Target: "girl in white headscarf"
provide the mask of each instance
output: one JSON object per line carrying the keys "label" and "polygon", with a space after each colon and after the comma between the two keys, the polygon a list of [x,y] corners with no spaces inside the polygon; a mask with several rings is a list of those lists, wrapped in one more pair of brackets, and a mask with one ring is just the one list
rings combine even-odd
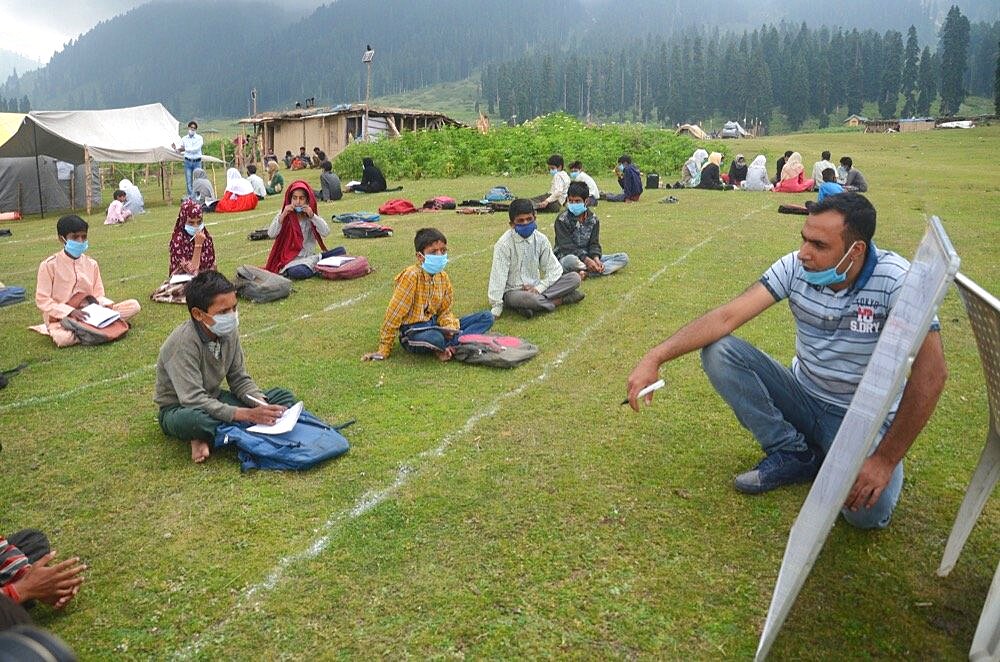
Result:
{"label": "girl in white headscarf", "polygon": [[138,188],[128,178],[120,180],[118,188],[126,193],[126,198],[124,207],[132,212],[133,216],[139,214],[145,213],[143,196]]}
{"label": "girl in white headscarf", "polygon": [[257,205],[258,199],[250,182],[244,178],[236,168],[229,168],[227,172],[227,182],[225,191],[215,208],[215,212],[240,212],[254,209]]}
{"label": "girl in white headscarf", "polygon": [[696,187],[700,180],[702,166],[709,155],[706,150],[699,148],[692,155],[683,165],[681,175],[681,182],[684,187]]}
{"label": "girl in white headscarf", "polygon": [[763,155],[757,155],[748,168],[746,178],[742,184],[742,189],[750,191],[769,191],[773,189],[773,186],[769,180],[766,165],[766,157]]}

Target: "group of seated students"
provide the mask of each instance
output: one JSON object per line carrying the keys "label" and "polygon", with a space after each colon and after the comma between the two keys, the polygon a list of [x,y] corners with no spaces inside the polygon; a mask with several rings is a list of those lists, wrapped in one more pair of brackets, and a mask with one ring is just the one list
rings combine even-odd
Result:
{"label": "group of seated students", "polygon": [[640,172],[633,164],[630,156],[626,155],[619,157],[615,171],[618,182],[622,189],[621,194],[606,194],[602,195],[594,179],[584,171],[580,160],[570,163],[568,174],[564,169],[564,158],[559,154],[552,154],[546,162],[552,181],[549,192],[530,198],[539,212],[558,213],[566,203],[570,183],[578,181],[587,184],[588,192],[586,199],[588,206],[595,207],[600,199],[612,202],[638,202],[643,190]]}
{"label": "group of seated students", "polygon": [[[865,178],[858,170],[853,168],[853,160],[848,156],[841,157],[839,169],[830,163],[830,151],[822,151],[821,160],[814,164],[812,178],[806,178],[801,154],[790,150],[778,159],[776,175],[772,180],[768,178],[766,157],[760,153],[748,166],[742,153],[737,155],[727,174],[720,173],[724,156],[716,151],[710,154],[700,147],[684,163],[681,170],[680,186],[713,190],[736,189],[755,191],[792,192],[819,191],[824,183],[834,183],[839,185],[843,191],[865,192],[869,189]],[[825,173],[829,169],[833,174],[831,180]],[[827,187],[827,195],[831,195],[832,187]]]}
{"label": "group of seated students", "polygon": [[[395,276],[393,292],[379,333],[376,351],[363,355],[364,360],[388,359],[397,337],[406,351],[449,360],[461,333],[487,333],[506,308],[529,318],[584,299],[579,285],[587,278],[610,275],[629,263],[626,253],[605,253],[600,242],[600,222],[592,206],[597,200],[587,182],[577,180],[567,186],[566,205],[555,220],[555,246],[538,227],[535,202],[523,198],[512,201],[508,209],[509,227],[495,243],[486,294],[490,308],[458,318],[452,311],[453,287],[447,272],[448,250],[447,237],[435,228],[421,228],[414,237],[415,262]],[[156,301],[186,304],[190,317],[173,331],[162,346],[156,366],[155,403],[160,407],[158,420],[165,434],[190,442],[192,461],[202,462],[209,454],[216,427],[223,422],[273,423],[295,399],[286,389],[260,390],[247,374],[237,331],[239,319],[234,285],[218,272],[214,242],[204,223],[202,205],[193,198],[182,201],[169,243],[168,279],[151,297]],[[116,302],[106,297],[98,263],[86,255],[88,224],[77,215],[61,217],[56,227],[62,250],[40,263],[35,300],[44,322],[32,329],[51,337],[59,348],[79,343],[74,326],[61,323],[65,317],[82,323],[86,318],[82,310],[68,304],[76,293],[119,312],[123,320],[132,320],[141,309],[137,300]],[[301,265],[311,273],[325,249],[321,240],[331,229],[316,210],[316,198],[310,186],[300,179],[285,189],[284,203],[267,230],[275,240],[266,268],[286,273]],[[224,378],[230,390],[221,389]]]}

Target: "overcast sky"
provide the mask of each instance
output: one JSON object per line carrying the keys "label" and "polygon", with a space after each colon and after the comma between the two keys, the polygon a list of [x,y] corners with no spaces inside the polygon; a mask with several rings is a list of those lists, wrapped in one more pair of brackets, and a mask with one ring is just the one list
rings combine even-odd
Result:
{"label": "overcast sky", "polygon": [[[35,60],[40,60],[43,64],[68,41],[86,32],[99,22],[109,19],[141,4],[145,4],[150,0],[0,0],[0,48],[16,52]],[[292,0],[282,5],[296,7],[316,7],[331,0]]]}

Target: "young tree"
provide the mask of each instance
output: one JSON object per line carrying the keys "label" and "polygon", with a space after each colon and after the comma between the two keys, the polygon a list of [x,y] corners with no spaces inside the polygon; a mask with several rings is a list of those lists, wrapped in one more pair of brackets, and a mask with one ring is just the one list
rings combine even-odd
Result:
{"label": "young tree", "polygon": [[964,76],[968,61],[968,54],[970,35],[970,24],[957,5],[953,5],[949,11],[941,31],[941,81],[940,90],[942,101],[942,112],[949,115],[957,113],[966,95]]}
{"label": "young tree", "polygon": [[882,75],[878,101],[880,115],[884,118],[890,118],[895,117],[899,94],[903,61],[903,50],[902,35],[897,31],[887,31],[883,41],[882,70]]}
{"label": "young tree", "polygon": [[919,65],[919,93],[916,104],[916,114],[923,116],[929,115],[932,104],[937,95],[937,71],[935,58],[931,53],[929,47],[925,46],[922,52]]}
{"label": "young tree", "polygon": [[995,113],[1000,115],[1000,43],[998,43],[998,50],[997,57],[994,80],[994,93]]}
{"label": "young tree", "polygon": [[908,31],[907,40],[905,48],[903,69],[901,80],[901,91],[904,97],[904,105],[902,115],[909,118],[915,114],[917,89],[918,83],[920,50],[917,38],[917,32],[915,27],[911,25]]}

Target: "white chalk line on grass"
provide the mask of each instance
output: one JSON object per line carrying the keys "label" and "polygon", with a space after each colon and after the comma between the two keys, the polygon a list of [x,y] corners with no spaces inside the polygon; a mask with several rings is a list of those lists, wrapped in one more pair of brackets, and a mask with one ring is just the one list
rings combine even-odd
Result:
{"label": "white chalk line on grass", "polygon": [[[333,514],[318,530],[320,535],[304,549],[281,558],[267,573],[263,580],[246,588],[237,603],[226,616],[199,633],[184,647],[175,652],[174,659],[187,659],[201,651],[206,633],[225,627],[232,619],[234,613],[245,611],[255,596],[273,590],[281,581],[289,569],[298,564],[316,558],[329,546],[339,525],[367,514],[403,487],[411,477],[417,474],[423,461],[444,456],[453,443],[471,432],[479,422],[496,414],[505,402],[520,395],[532,385],[546,381],[554,370],[558,369],[568,357],[582,347],[590,336],[636,297],[640,291],[650,286],[671,268],[683,263],[692,253],[714,240],[717,236],[763,210],[766,205],[744,215],[739,219],[719,228],[669,263],[665,264],[642,283],[625,294],[614,309],[607,310],[583,330],[570,345],[543,367],[541,373],[493,399],[487,406],[473,413],[462,426],[446,434],[435,447],[420,452],[400,465],[392,482],[381,489],[369,490],[350,507]],[[225,636],[221,635],[212,638],[212,643],[219,643]]]}
{"label": "white chalk line on grass", "polygon": [[[273,216],[276,212],[264,212],[245,216],[227,218],[209,223],[205,223],[208,227],[242,221],[269,216]],[[160,230],[154,233],[132,236],[123,237],[121,241],[128,242],[157,237],[166,237],[171,235],[173,230],[173,223],[172,221],[169,230]],[[48,241],[54,241],[53,237],[47,235],[42,237],[37,237],[25,239],[14,239],[9,241],[5,241],[2,245],[7,245],[23,243],[36,243]]]}

